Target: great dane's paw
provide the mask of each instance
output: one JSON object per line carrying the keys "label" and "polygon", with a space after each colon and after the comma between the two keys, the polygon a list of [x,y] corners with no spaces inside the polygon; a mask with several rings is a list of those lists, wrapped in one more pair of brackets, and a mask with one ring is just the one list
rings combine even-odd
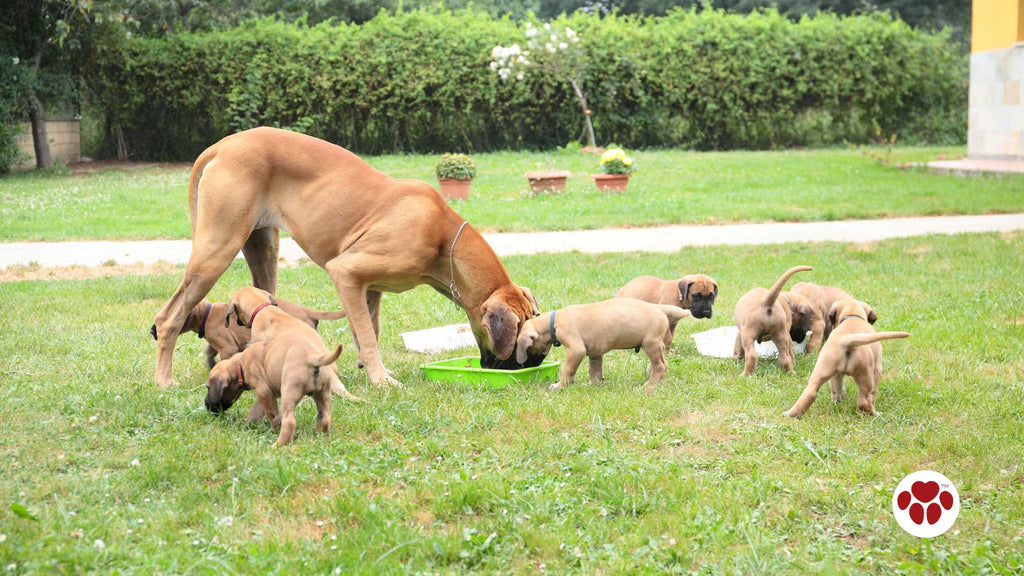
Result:
{"label": "great dane's paw", "polygon": [[376,387],[381,388],[386,388],[395,387],[393,388],[403,389],[404,385],[399,381],[391,376],[390,374],[386,374],[383,378],[376,382],[373,382]]}
{"label": "great dane's paw", "polygon": [[835,403],[841,403],[844,397],[843,393],[838,395],[832,395],[832,402]]}
{"label": "great dane's paw", "polygon": [[648,394],[653,394],[656,390],[658,385],[654,384],[648,384],[643,387],[644,392]]}
{"label": "great dane's paw", "polygon": [[795,412],[791,409],[782,413],[783,416],[793,418],[797,418],[801,415],[800,414]]}
{"label": "great dane's paw", "polygon": [[554,391],[560,390],[563,387],[561,383],[557,382],[555,383],[554,383],[549,386],[549,390]]}

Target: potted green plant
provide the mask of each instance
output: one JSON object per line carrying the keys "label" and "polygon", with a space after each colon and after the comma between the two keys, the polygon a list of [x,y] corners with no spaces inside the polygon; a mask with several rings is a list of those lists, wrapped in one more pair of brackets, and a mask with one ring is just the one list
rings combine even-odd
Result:
{"label": "potted green plant", "polygon": [[622,148],[612,148],[601,155],[600,167],[602,174],[592,175],[599,190],[603,190],[620,192],[626,190],[629,178],[634,168],[634,160],[626,155]]}
{"label": "potted green plant", "polygon": [[552,170],[551,165],[550,158],[547,158],[547,170],[527,172],[525,176],[528,180],[533,193],[565,192],[566,180],[571,174],[569,170]]}
{"label": "potted green plant", "polygon": [[435,172],[438,179],[440,192],[445,198],[465,200],[469,197],[471,181],[476,176],[476,169],[475,164],[471,158],[464,154],[457,154],[445,153],[439,159],[435,166]]}

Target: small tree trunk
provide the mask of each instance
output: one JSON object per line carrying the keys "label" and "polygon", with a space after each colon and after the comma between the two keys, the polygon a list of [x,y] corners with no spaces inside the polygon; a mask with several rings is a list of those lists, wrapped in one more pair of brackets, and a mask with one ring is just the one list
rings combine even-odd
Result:
{"label": "small tree trunk", "polygon": [[596,147],[596,141],[591,120],[591,115],[586,98],[575,78],[570,78],[569,81],[575,92],[581,106],[585,119],[585,127],[587,138],[587,147]]}
{"label": "small tree trunk", "polygon": [[[45,116],[42,105],[37,96],[33,85],[29,95],[29,117],[30,121],[37,168],[42,169],[52,168],[54,164],[47,137]],[[42,49],[36,55],[33,66],[35,72],[39,70],[42,54]]]}
{"label": "small tree trunk", "polygon": [[115,123],[113,127],[113,133],[115,141],[116,155],[117,160],[122,161],[126,161],[128,158],[128,152],[126,140],[121,126],[119,123]]}

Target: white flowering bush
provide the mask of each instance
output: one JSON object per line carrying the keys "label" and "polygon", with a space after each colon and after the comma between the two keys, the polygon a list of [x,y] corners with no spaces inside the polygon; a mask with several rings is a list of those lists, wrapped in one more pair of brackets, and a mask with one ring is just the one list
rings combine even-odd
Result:
{"label": "white flowering bush", "polygon": [[530,69],[537,69],[562,78],[569,82],[579,102],[584,115],[588,146],[596,147],[591,118],[591,114],[586,97],[582,89],[582,79],[585,68],[584,53],[579,44],[581,40],[574,30],[567,26],[561,29],[547,22],[540,28],[531,22],[527,22],[525,32],[525,48],[516,43],[509,46],[496,46],[492,49],[490,67],[503,81],[524,79],[526,71]]}

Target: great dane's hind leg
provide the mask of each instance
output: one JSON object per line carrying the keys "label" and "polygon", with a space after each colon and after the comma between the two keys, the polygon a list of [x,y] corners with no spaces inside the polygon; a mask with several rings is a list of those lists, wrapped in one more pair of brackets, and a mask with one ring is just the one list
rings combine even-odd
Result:
{"label": "great dane's hind leg", "polygon": [[242,248],[242,252],[245,258],[251,273],[253,285],[272,294],[276,293],[280,236],[279,228],[273,227],[267,227],[253,230]]}

